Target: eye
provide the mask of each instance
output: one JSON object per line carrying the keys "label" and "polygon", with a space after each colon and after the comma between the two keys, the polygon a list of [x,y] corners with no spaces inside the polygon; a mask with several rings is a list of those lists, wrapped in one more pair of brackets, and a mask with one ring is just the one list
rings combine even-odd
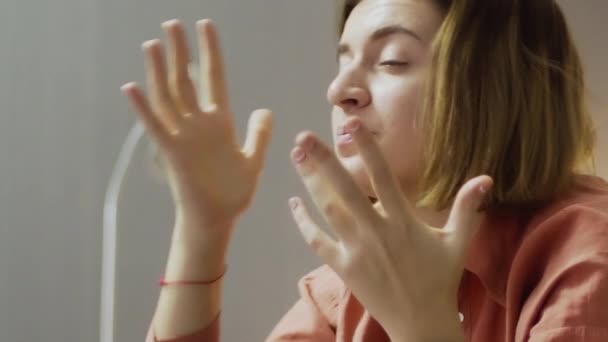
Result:
{"label": "eye", "polygon": [[407,62],[391,60],[387,60],[389,61],[384,61],[379,65],[383,66],[402,67],[409,65],[408,64]]}

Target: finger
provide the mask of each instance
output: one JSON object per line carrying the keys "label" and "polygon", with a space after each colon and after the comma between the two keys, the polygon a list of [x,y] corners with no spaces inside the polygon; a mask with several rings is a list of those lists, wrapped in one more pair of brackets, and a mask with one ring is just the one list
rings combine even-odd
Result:
{"label": "finger", "polygon": [[147,130],[153,137],[155,137],[160,144],[166,143],[169,136],[169,133],[164,125],[156,114],[152,110],[145,96],[142,91],[136,83],[129,83],[121,86],[121,91],[127,96]]}
{"label": "finger", "polygon": [[352,212],[350,211],[345,202],[335,196],[335,191],[332,191],[331,187],[326,180],[321,177],[311,177],[304,180],[307,189],[313,201],[332,230],[341,241],[348,245],[359,242],[360,234],[358,234],[357,223]]}
{"label": "finger", "polygon": [[462,186],[457,195],[451,210],[448,222],[445,228],[446,232],[451,232],[453,237],[452,242],[457,254],[462,257],[467,253],[469,244],[473,237],[477,232],[484,214],[478,211],[485,198],[487,193],[493,185],[492,179],[488,176],[477,176],[470,180]]}
{"label": "finger", "polygon": [[190,63],[188,66],[188,74],[194,85],[194,88],[196,100],[199,105],[199,110],[201,107],[202,100],[203,99],[199,98],[201,92],[200,89],[201,84],[200,79],[200,69],[198,64],[194,63]]}
{"label": "finger", "polygon": [[170,20],[162,24],[163,27],[169,39],[170,45],[170,71],[169,69],[170,90],[180,114],[196,114],[199,110],[198,103],[194,84],[189,74],[190,54],[185,29],[179,20]]}
{"label": "finger", "polygon": [[391,170],[390,166],[386,160],[373,135],[357,118],[352,118],[346,124],[345,129],[352,137],[364,162],[377,197],[382,204],[382,206],[389,217],[404,219],[413,223],[415,220],[410,207],[402,192],[398,181],[395,175]]}
{"label": "finger", "polygon": [[178,121],[177,110],[170,93],[168,85],[168,79],[164,52],[161,44],[159,40],[151,40],[143,43],[143,48],[146,55],[147,81],[148,92],[152,99],[152,104],[155,112],[160,115],[162,120],[170,127],[176,130]]}
{"label": "finger", "polygon": [[320,256],[326,264],[332,266],[336,265],[339,258],[339,250],[338,243],[334,240],[314,223],[304,205],[299,198],[292,198],[289,202],[293,217],[306,243],[314,250],[316,254]]}
{"label": "finger", "polygon": [[[292,152],[292,158],[298,172],[301,176],[313,200],[328,220],[332,220],[332,215],[340,216],[344,212],[351,217],[353,222],[359,223],[363,226],[375,226],[378,222],[378,215],[367,198],[348,172],[344,168],[336,158],[330,149],[311,133],[306,132],[299,135],[296,139],[296,146]],[[353,224],[347,227],[342,227],[342,224],[331,224],[341,240],[352,241],[358,230],[359,225]]]}
{"label": "finger", "polygon": [[253,164],[254,169],[258,170],[263,165],[271,137],[274,123],[273,118],[273,112],[264,109],[255,111],[252,113],[249,119],[246,139],[244,145],[243,151],[245,155]]}
{"label": "finger", "polygon": [[200,55],[201,81],[201,87],[204,109],[217,107],[228,108],[227,89],[224,67],[224,63],[217,31],[211,20],[202,20],[197,23],[198,36]]}

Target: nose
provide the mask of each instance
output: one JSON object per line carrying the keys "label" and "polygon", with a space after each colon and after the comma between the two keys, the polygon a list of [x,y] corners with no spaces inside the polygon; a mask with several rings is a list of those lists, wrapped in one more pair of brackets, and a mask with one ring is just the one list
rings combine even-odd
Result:
{"label": "nose", "polygon": [[329,86],[327,93],[327,97],[330,104],[340,107],[345,113],[352,112],[365,107],[369,105],[371,101],[371,95],[365,83],[364,77],[355,70],[347,70],[338,74],[338,75]]}

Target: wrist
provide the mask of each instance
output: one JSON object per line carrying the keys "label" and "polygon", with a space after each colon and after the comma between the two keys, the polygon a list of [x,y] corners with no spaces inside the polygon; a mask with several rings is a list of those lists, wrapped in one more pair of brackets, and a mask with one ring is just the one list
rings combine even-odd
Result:
{"label": "wrist", "polygon": [[165,275],[166,279],[212,279],[218,276],[225,271],[229,240],[233,227],[233,223],[226,223],[212,227],[207,226],[203,227],[193,221],[185,220],[181,220],[176,216],[176,225],[173,232]]}
{"label": "wrist", "polygon": [[175,226],[192,227],[197,231],[213,232],[212,229],[221,228],[234,225],[239,216],[227,213],[220,207],[206,207],[202,205],[189,205],[175,200]]}
{"label": "wrist", "polygon": [[168,280],[185,280],[208,279],[214,279],[225,272],[226,266],[226,253],[222,251],[212,251],[208,248],[192,248],[191,243],[186,246],[174,241],[171,246],[164,276]]}
{"label": "wrist", "polygon": [[236,222],[236,218],[216,219],[211,220],[210,218],[180,210],[176,210],[175,223],[171,244],[177,248],[186,249],[194,254],[199,254],[206,251],[207,256],[225,256]]}
{"label": "wrist", "polygon": [[163,287],[176,285],[180,285],[184,286],[189,285],[211,285],[215,284],[222,279],[227,271],[228,266],[226,264],[224,270],[219,276],[212,279],[202,280],[190,280],[186,279],[182,280],[167,280],[163,275],[159,282],[160,286]]}

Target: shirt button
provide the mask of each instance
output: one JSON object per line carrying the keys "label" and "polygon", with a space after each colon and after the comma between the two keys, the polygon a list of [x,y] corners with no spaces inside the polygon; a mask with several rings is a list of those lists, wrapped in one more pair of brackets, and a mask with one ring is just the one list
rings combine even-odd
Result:
{"label": "shirt button", "polygon": [[459,312],[459,316],[460,322],[463,322],[464,318],[464,315],[463,314]]}

